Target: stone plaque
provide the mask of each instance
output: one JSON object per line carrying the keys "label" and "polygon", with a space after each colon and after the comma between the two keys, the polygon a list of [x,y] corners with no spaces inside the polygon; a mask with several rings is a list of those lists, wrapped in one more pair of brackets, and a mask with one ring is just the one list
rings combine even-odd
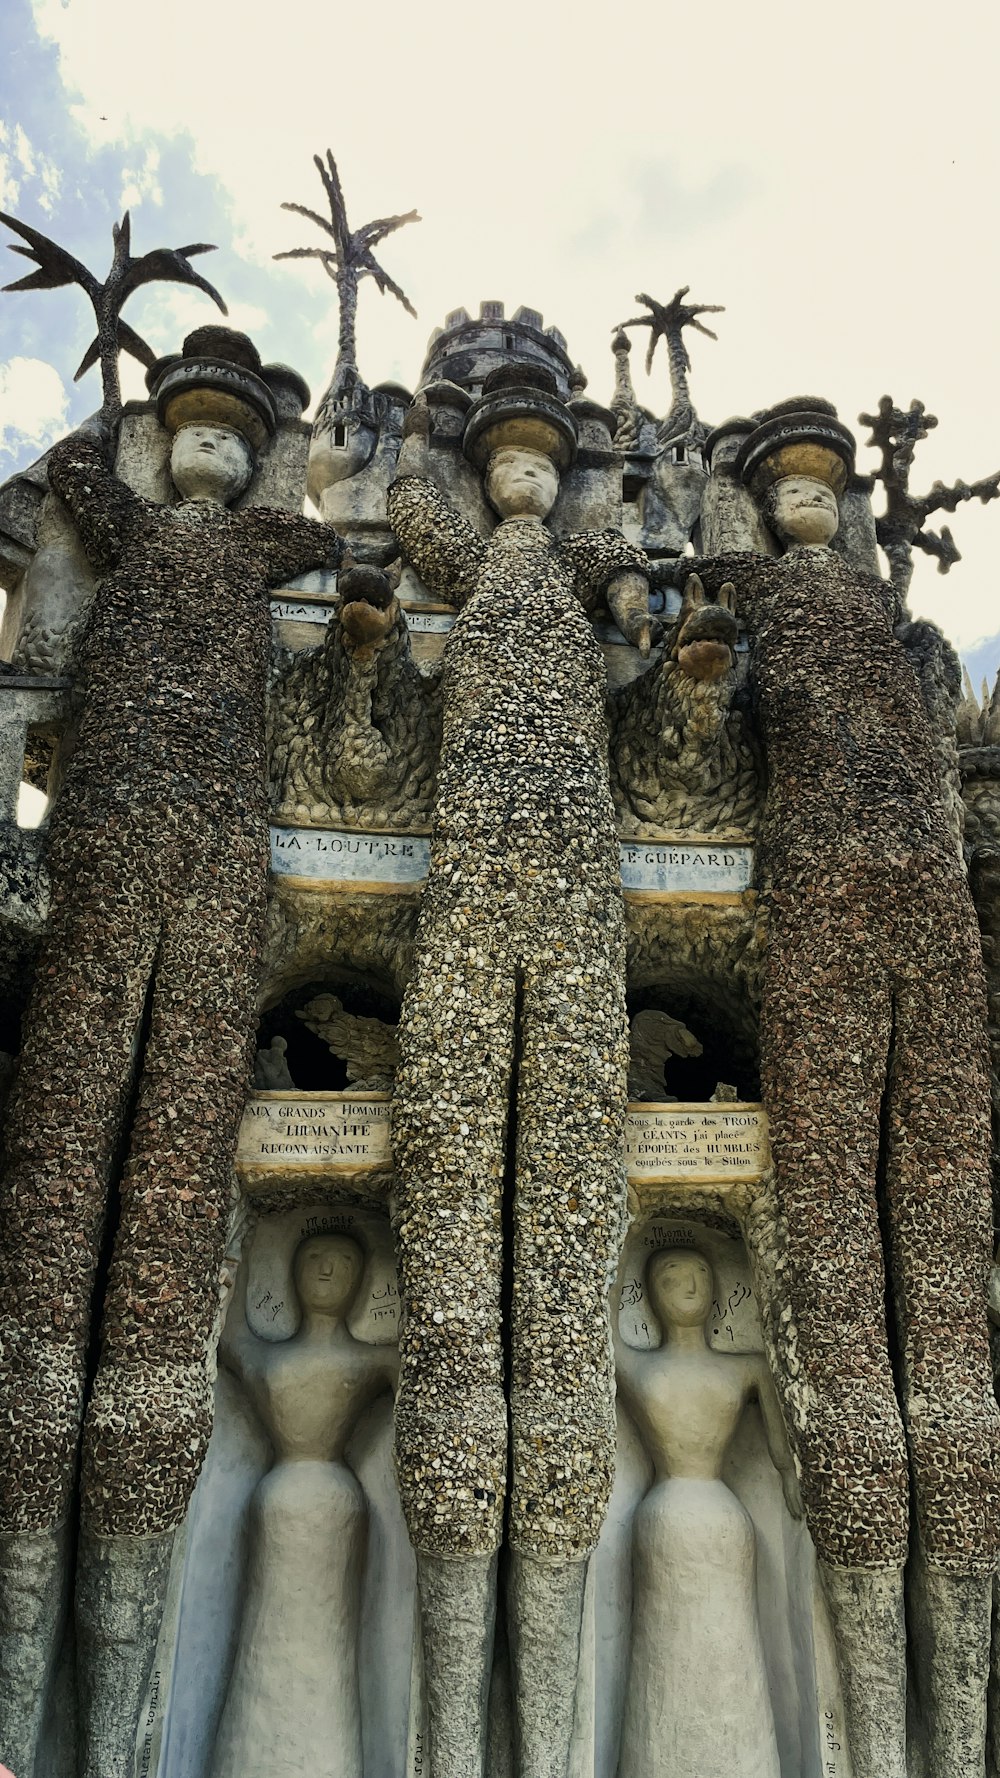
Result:
{"label": "stone plaque", "polygon": [[[272,618],[275,622],[311,624],[323,629],[337,611],[337,602],[319,597],[312,593],[296,594],[296,590],[287,588],[270,599]],[[454,625],[454,614],[434,607],[403,607],[405,620],[411,633],[444,635]]]}
{"label": "stone plaque", "polygon": [[282,879],[296,879],[304,883],[369,893],[406,892],[420,888],[429,871],[430,839],[420,835],[366,834],[348,831],[271,826],[271,866],[273,875]]}
{"label": "stone plaque", "polygon": [[768,1163],[766,1119],[762,1106],[750,1103],[735,1102],[719,1105],[690,1103],[631,1106],[626,1119],[626,1165],[629,1179],[638,1184],[657,1181],[751,1179],[760,1177]]}
{"label": "stone plaque", "polygon": [[[237,1166],[242,1173],[281,1172],[358,1172],[390,1166],[388,1094],[257,1092],[246,1105],[237,1146]],[[759,1178],[768,1161],[765,1113],[760,1105],[734,1102],[722,1105],[691,1103],[630,1106],[626,1120],[627,1176],[636,1183],[676,1180]]]}
{"label": "stone plaque", "polygon": [[680,838],[621,842],[623,889],[627,897],[655,900],[678,896],[690,899],[736,899],[751,887],[753,869],[753,846],[744,841],[720,842],[698,838]]}
{"label": "stone plaque", "polygon": [[353,1096],[340,1093],[300,1094],[272,1091],[255,1093],[245,1108],[237,1145],[236,1162],[239,1173],[252,1176],[265,1172],[328,1174],[351,1173],[387,1167],[390,1163],[388,1096],[379,1094]]}
{"label": "stone plaque", "polygon": [[287,595],[271,599],[271,608],[272,620],[276,622],[309,624],[324,628],[336,611],[336,604],[312,599],[296,599]]}
{"label": "stone plaque", "polygon": [[[279,878],[370,893],[419,890],[429,871],[430,841],[426,835],[382,834],[296,827],[271,826],[272,873]],[[720,844],[699,840],[620,842],[623,890],[628,899],[736,900],[751,885],[754,848],[747,842]]]}

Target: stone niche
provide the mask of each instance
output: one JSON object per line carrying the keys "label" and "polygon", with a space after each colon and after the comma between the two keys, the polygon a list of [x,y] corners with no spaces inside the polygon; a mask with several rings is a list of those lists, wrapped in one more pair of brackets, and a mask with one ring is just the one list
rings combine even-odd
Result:
{"label": "stone niche", "polygon": [[[232,1260],[233,1283],[216,1384],[216,1417],[209,1451],[178,1548],[136,1769],[168,1778],[254,1777],[284,1769],[326,1774],[399,1773],[413,1769],[414,1565],[392,1471],[392,1393],[384,1377],[391,1373],[398,1309],[390,1229],[384,1209],[360,1208],[318,1188],[314,1201],[253,1220]],[[311,1248],[322,1255],[329,1239],[355,1244],[361,1257],[360,1278],[345,1320],[343,1345],[309,1332],[296,1288],[295,1257]],[[347,1432],[341,1439],[315,1423],[338,1394]]]}
{"label": "stone niche", "polygon": [[[261,1778],[285,1767],[331,1778],[425,1778],[427,1741],[414,1563],[398,1500],[392,1460],[392,1377],[399,1306],[388,1211],[391,1189],[387,1093],[256,1091],[247,1106],[236,1154],[247,1219],[230,1244],[214,1425],[208,1456],[175,1554],[169,1600],[137,1753],[138,1778]],[[713,1650],[711,1665],[684,1695],[684,1708],[713,1726],[720,1712],[739,1715],[743,1769],[762,1778],[848,1778],[837,1672],[808,1533],[787,1511],[759,1405],[750,1399],[718,1437],[719,1471],[687,1500],[680,1554],[650,1565],[636,1539],[660,1535],[662,1495],[646,1412],[619,1382],[617,1472],[612,1501],[588,1580],[570,1778],[630,1778],[644,1685],[669,1695],[670,1675],[649,1671],[650,1621],[659,1637]],[[770,1179],[766,1121],[759,1104],[634,1103],[627,1114],[627,1165],[632,1216],[617,1285],[618,1346],[636,1357],[668,1350],[649,1284],[651,1256],[696,1254],[710,1268],[712,1285],[705,1330],[706,1362],[724,1377],[764,1365],[761,1322],[740,1225]],[[308,1329],[298,1255],[342,1250],[353,1243],[358,1268],[338,1341]],[[489,1778],[513,1778],[509,1659],[500,1624],[491,1686]],[[316,1457],[317,1403],[339,1394],[347,1406],[337,1459]],[[769,1710],[756,1709],[746,1647],[753,1637]],[[649,1371],[649,1399],[656,1400],[657,1366]]]}

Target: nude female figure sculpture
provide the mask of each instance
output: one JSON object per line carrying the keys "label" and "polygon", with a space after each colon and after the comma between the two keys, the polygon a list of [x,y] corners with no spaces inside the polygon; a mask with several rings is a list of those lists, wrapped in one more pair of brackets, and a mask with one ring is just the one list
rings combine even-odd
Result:
{"label": "nude female figure sculpture", "polygon": [[363,1778],[362,1728],[358,1674],[358,1632],[363,1593],[367,1509],[364,1494],[345,1457],[345,1447],[363,1412],[379,1395],[394,1388],[398,1367],[397,1350],[355,1340],[346,1322],[363,1276],[364,1256],[357,1242],[343,1235],[319,1235],[301,1241],[293,1258],[293,1282],[302,1313],[299,1328],[290,1339],[270,1343],[251,1332],[246,1315],[247,1265],[240,1269],[219,1347],[219,1361],[240,1381],[271,1444],[274,1460],[252,1498],[246,1591],[237,1650],[215,1748],[211,1778],[266,1778],[278,1770],[301,1769],[321,1778]]}
{"label": "nude female figure sculpture", "polygon": [[645,1279],[646,1293],[662,1331],[662,1345],[645,1351],[630,1347],[619,1334],[617,1291],[611,1305],[618,1390],[654,1466],[654,1483],[636,1511],[633,1536],[633,1601],[631,1654],[618,1769],[619,1778],[703,1778],[737,1770],[747,1778],[779,1778],[778,1755],[757,1611],[754,1528],[748,1514],[721,1478],[726,1454],[747,1406],[758,1403],[769,1451],[780,1474],[789,1510],[802,1515],[793,1464],[764,1354],[723,1352],[710,1348],[706,1329],[715,1291],[711,1264],[694,1249],[665,1248],[649,1257]]}

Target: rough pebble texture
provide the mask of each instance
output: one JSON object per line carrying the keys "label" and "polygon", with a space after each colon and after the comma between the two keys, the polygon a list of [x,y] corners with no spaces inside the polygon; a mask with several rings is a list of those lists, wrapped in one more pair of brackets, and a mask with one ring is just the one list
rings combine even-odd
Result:
{"label": "rough pebble texture", "polygon": [[742,698],[735,703],[736,673],[730,672],[720,681],[697,681],[663,651],[662,661],[614,693],[611,702],[611,784],[621,838],[688,830],[724,836],[753,834],[760,803],[760,765],[758,751]]}
{"label": "rough pebble texture", "polygon": [[351,646],[338,619],[332,620],[322,645],[288,657],[279,667],[269,702],[269,755],[273,797],[279,820],[366,829],[391,826],[394,831],[427,830],[433,810],[441,724],[438,676],[424,676],[413,660],[405,618],[399,608],[386,640],[376,648]]}
{"label": "rough pebble texture", "polygon": [[[748,629],[769,777],[761,858],[768,933],[762,990],[762,1090],[769,1117],[781,1238],[774,1292],[788,1417],[803,1472],[803,1495],[818,1551],[834,1565],[858,1568],[900,1565],[908,1552],[908,1454],[921,1541],[929,1562],[959,1572],[988,1574],[997,1560],[999,1427],[991,1380],[984,1295],[991,1256],[989,1091],[980,939],[951,825],[940,757],[915,668],[894,632],[899,609],[888,585],[852,571],[832,550],[794,549],[779,561],[739,554],[696,565],[710,588],[734,580]],[[903,1427],[887,1348],[884,1263],[875,1191],[882,1173],[891,1286],[898,1327]]]}
{"label": "rough pebble texture", "polygon": [[[178,1524],[199,1471],[212,1417],[208,1361],[232,1176],[232,1156],[252,1059],[268,863],[263,708],[270,647],[268,588],[310,568],[336,562],[341,546],[330,530],[298,517],[256,509],[237,516],[199,502],[166,509],[140,499],[109,473],[95,445],[73,437],[49,457],[51,484],[70,507],[95,570],[105,575],[81,638],[76,683],[79,706],[76,743],[50,829],[52,900],[7,1128],[8,1162],[0,1205],[3,1234],[0,1336],[0,1529],[40,1529],[64,1516],[75,1469],[96,1269],[116,1153],[125,1152],[120,1214],[104,1312],[101,1356],[84,1435],[84,1513],[89,1529],[103,1535],[158,1533]],[[149,1021],[129,1132],[122,1127],[136,1070],[136,1039],[144,1016]]]}
{"label": "rough pebble texture", "polygon": [[403,1306],[401,1383],[396,1408],[397,1470],[411,1537],[419,1549],[448,1554],[487,1553],[499,1547],[507,1484],[508,1410],[501,1336],[502,1202],[510,1101],[516,1118],[514,1240],[509,1382],[512,1434],[509,1539],[512,1547],[554,1559],[578,1559],[597,1543],[613,1479],[615,1426],[607,1299],[622,1227],[627,1047],[623,918],[617,843],[608,780],[604,667],[587,611],[617,573],[644,568],[643,556],[614,532],[584,534],[556,543],[543,525],[507,520],[484,542],[424,478],[404,477],[389,492],[389,519],[404,551],[430,589],[461,608],[445,650],[443,743],[431,865],[400,1024],[401,1063],[393,1101],[393,1145],[398,1183],[396,1226]]}

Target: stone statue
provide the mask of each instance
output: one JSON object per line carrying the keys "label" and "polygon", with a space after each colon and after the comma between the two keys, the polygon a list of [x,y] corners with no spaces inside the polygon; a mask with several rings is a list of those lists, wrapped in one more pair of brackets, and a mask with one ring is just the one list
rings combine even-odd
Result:
{"label": "stone statue", "polygon": [[381,1019],[350,1014],[336,995],[324,994],[316,997],[298,1010],[296,1016],[328,1045],[333,1055],[345,1063],[349,1088],[362,1092],[391,1092],[394,1073],[398,1063],[398,1044],[394,1027]]}
{"label": "stone statue", "polygon": [[261,1090],[294,1090],[294,1084],[287,1061],[287,1039],[277,1034],[268,1045],[258,1048],[255,1055],[253,1077],[255,1087]]}
{"label": "stone statue", "polygon": [[747,1512],[722,1480],[723,1462],[745,1408],[753,1400],[759,1404],[769,1451],[781,1475],[789,1510],[802,1515],[794,1468],[764,1355],[713,1351],[706,1337],[714,1290],[712,1267],[699,1251],[671,1247],[652,1254],[646,1269],[646,1291],[663,1333],[662,1346],[645,1352],[627,1345],[618,1331],[618,1300],[611,1305],[619,1395],[635,1422],[654,1467],[654,1483],[637,1510],[634,1523],[632,1639],[618,1778],[700,1778],[737,1770],[748,1778],[779,1778],[778,1755],[757,1611],[754,1528]]}
{"label": "stone statue", "polygon": [[[919,675],[902,643],[943,646],[929,626],[906,625],[893,587],[851,568],[830,546],[838,527],[838,496],[853,465],[853,439],[826,403],[798,400],[773,411],[748,435],[736,463],[786,550],[779,559],[736,553],[694,565],[710,589],[731,580],[751,641],[751,667],[768,764],[760,863],[767,934],[761,1017],[761,1074],[774,1158],[780,1241],[775,1288],[785,1415],[800,1464],[804,1500],[837,1637],[855,1778],[904,1778],[906,1767],[904,1578],[912,1487],[920,1559],[913,1622],[926,1713],[928,1772],[976,1778],[982,1774],[992,1575],[997,1563],[999,1421],[992,1391],[985,1300],[991,1258],[990,1117],[982,961],[974,913],[948,817],[947,793]],[[890,1362],[880,1208],[885,1215],[898,1356]]]}
{"label": "stone statue", "polygon": [[666,1092],[665,1073],[671,1059],[677,1057],[693,1058],[702,1054],[703,1046],[683,1023],[660,1009],[646,1008],[630,1020],[630,1058],[628,1074],[628,1095],[630,1101],[668,1102],[677,1097]]}
{"label": "stone statue", "polygon": [[337,563],[342,545],[330,529],[286,512],[226,509],[248,488],[258,450],[276,428],[276,409],[256,351],[246,337],[215,327],[188,336],[182,357],[165,361],[154,385],[161,420],[174,435],[170,469],[181,500],[173,509],[142,500],[108,470],[100,444],[76,434],[49,455],[50,485],[70,509],[92,564],[103,577],[77,648],[75,742],[48,835],[52,898],[7,1126],[7,1164],[2,1183],[0,1418],[5,1430],[0,1489],[0,1757],[29,1778],[62,1611],[69,1511],[84,1402],[94,1289],[115,1154],[124,1152],[121,1199],[101,1328],[101,1354],[83,1429],[82,1528],[76,1597],[81,1704],[81,1775],[97,1778],[124,1771],[155,1647],[173,1535],[184,1515],[207,1442],[213,1411],[208,1361],[230,1202],[232,1154],[252,1065],[268,862],[263,715],[270,646],[268,589],[307,569]]}
{"label": "stone statue", "polygon": [[395,594],[394,577],[370,565],[352,564],[338,576],[338,608],[321,645],[294,654],[279,666],[269,714],[269,759],[274,802],[280,819],[364,828],[390,823],[394,830],[425,829],[433,807],[441,726],[438,676],[424,677],[412,655],[406,621]]}
{"label": "stone statue", "polygon": [[682,830],[717,834],[754,832],[758,818],[761,778],[757,740],[734,668],[738,632],[732,588],[722,585],[716,599],[708,599],[697,574],[687,575],[679,614],[655,666],[613,691],[610,700],[610,760],[612,796],[622,837]]}
{"label": "stone statue", "polygon": [[497,1564],[507,1494],[508,1416],[501,1337],[502,1199],[515,1043],[519,1042],[510,1387],[512,1481],[508,1506],[512,1562],[508,1603],[520,1769],[536,1778],[563,1778],[568,1761],[587,1558],[597,1542],[612,1481],[615,1429],[606,1296],[621,1233],[627,1054],[623,924],[618,847],[608,783],[604,663],[587,613],[603,593],[624,632],[649,649],[648,592],[643,555],[612,530],[555,539],[544,524],[574,451],[576,422],[547,371],[517,364],[491,372],[465,423],[464,452],[485,474],[486,493],[501,522],[487,541],[420,472],[430,413],[422,401],[411,411],[404,472],[389,491],[389,518],[402,549],[433,595],[458,608],[442,670],[444,733],[429,879],[421,904],[413,968],[401,1015],[392,1129],[398,1184],[396,1228],[403,1314],[396,1442],[401,1496],[417,1558],[434,1778],[481,1775]]}
{"label": "stone statue", "polygon": [[357,1660],[358,1623],[364,1578],[366,1507],[364,1495],[343,1454],[352,1431],[367,1405],[396,1382],[396,1349],[365,1344],[351,1336],[346,1320],[362,1279],[364,1257],[357,1242],[346,1236],[322,1235],[303,1239],[293,1257],[293,1279],[303,1318],[295,1336],[272,1343],[252,1333],[246,1318],[246,1265],[241,1267],[220,1343],[219,1360],[241,1381],[271,1444],[275,1460],[253,1495],[245,1599],[237,1650],[215,1748],[211,1778],[266,1778],[278,1771],[302,1770],[321,1778],[364,1778]]}

